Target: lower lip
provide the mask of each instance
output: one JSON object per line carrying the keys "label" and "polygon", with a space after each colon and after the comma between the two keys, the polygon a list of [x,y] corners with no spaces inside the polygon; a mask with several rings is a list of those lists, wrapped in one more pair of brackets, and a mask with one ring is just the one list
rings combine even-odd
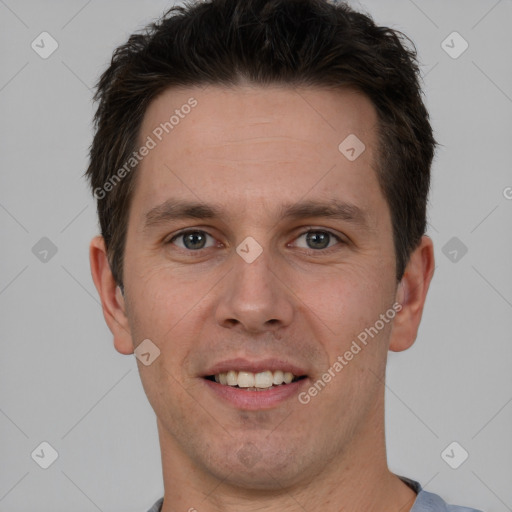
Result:
{"label": "lower lip", "polygon": [[297,395],[301,387],[306,384],[307,378],[304,378],[289,384],[284,384],[270,388],[264,391],[250,391],[243,389],[221,384],[207,379],[202,379],[205,383],[216,395],[240,409],[249,410],[270,409]]}

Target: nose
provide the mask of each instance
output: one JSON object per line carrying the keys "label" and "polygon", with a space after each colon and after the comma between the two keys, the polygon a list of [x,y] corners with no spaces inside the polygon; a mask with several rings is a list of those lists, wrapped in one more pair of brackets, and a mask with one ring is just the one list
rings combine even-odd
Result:
{"label": "nose", "polygon": [[289,325],[292,321],[294,311],[291,292],[278,276],[277,271],[272,269],[273,265],[269,251],[264,250],[257,259],[249,263],[237,254],[233,254],[233,268],[223,281],[216,310],[216,322],[224,328],[237,328],[253,334],[268,331],[275,331]]}

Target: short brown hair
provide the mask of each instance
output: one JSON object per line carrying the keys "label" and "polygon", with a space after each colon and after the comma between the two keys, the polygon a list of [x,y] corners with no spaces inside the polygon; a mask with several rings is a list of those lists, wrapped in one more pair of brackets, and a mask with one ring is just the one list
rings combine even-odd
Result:
{"label": "short brown hair", "polygon": [[430,169],[436,145],[422,96],[414,44],[400,32],[376,25],[369,16],[355,11],[343,3],[335,4],[322,0],[210,0],[171,8],[161,19],[147,27],[143,32],[132,35],[126,43],[115,50],[110,65],[100,78],[94,99],[99,102],[95,117],[95,133],[90,152],[90,163],[86,172],[97,200],[98,214],[112,272],[117,284],[123,284],[123,258],[129,209],[135,181],[136,167],[106,193],[103,184],[109,183],[135,150],[139,130],[148,105],[160,93],[173,86],[193,86],[213,84],[235,86],[243,81],[262,85],[275,84],[299,86],[353,87],[367,95],[376,109],[378,117],[378,180],[390,209],[393,226],[397,278],[401,279],[410,254],[418,244],[426,229],[426,208],[430,179]]}

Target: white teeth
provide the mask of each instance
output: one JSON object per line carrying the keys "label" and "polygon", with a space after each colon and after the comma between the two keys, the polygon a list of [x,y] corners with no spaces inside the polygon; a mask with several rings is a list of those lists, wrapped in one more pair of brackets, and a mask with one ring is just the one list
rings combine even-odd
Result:
{"label": "white teeth", "polygon": [[255,377],[254,373],[242,371],[238,372],[238,377],[237,382],[239,387],[244,388],[255,387]]}
{"label": "white teeth", "polygon": [[237,386],[241,388],[260,389],[267,389],[273,386],[292,383],[294,376],[291,372],[285,372],[278,370],[273,372],[269,370],[257,373],[242,371],[238,371],[231,370],[227,372],[220,373],[214,376],[215,381],[223,385]]}
{"label": "white teeth", "polygon": [[291,383],[293,379],[293,374],[290,372],[285,372],[284,375],[284,382],[287,384]]}
{"label": "white teeth", "polygon": [[238,383],[237,374],[238,373],[232,370],[227,372],[227,384],[231,386],[236,386]]}
{"label": "white teeth", "polygon": [[268,371],[264,371],[266,372],[261,372],[256,374],[255,377],[255,382],[254,386],[258,388],[268,388],[272,386],[273,384],[273,376],[272,372]]}
{"label": "white teeth", "polygon": [[282,371],[280,370],[273,372],[273,384],[275,385],[279,385],[283,383],[284,381],[284,375]]}

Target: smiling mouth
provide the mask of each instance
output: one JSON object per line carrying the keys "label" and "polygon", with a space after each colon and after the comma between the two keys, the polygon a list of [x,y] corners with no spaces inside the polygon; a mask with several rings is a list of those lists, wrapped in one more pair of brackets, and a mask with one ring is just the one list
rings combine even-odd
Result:
{"label": "smiling mouth", "polygon": [[279,370],[275,371],[268,370],[256,373],[245,371],[230,370],[230,371],[216,374],[205,377],[206,379],[224,386],[232,387],[249,391],[264,391],[281,386],[285,386],[293,382],[306,378],[305,375],[298,376],[291,373]]}

